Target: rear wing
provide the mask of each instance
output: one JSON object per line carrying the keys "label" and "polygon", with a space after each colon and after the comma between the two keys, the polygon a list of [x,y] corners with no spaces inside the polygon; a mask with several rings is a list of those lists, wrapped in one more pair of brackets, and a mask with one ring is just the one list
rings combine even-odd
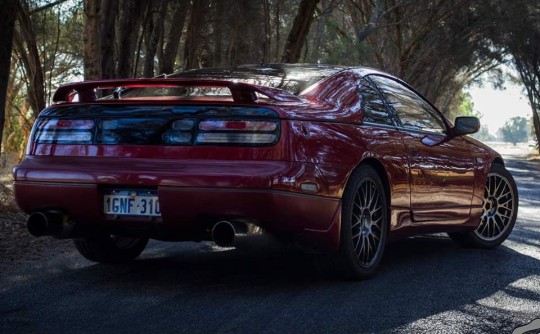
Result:
{"label": "rear wing", "polygon": [[[113,90],[117,92],[122,89],[153,88],[229,88],[233,101],[239,103],[253,103],[259,99],[258,95],[262,95],[277,102],[304,102],[301,98],[286,91],[280,89],[239,82],[223,80],[203,79],[154,78],[146,78],[144,79],[122,79],[91,81],[72,83],[60,86],[56,91],[53,97],[53,104],[73,103],[76,96],[79,102],[84,103],[95,102],[98,98],[97,91],[102,90]],[[117,93],[113,95],[115,99],[121,99],[120,95]]]}

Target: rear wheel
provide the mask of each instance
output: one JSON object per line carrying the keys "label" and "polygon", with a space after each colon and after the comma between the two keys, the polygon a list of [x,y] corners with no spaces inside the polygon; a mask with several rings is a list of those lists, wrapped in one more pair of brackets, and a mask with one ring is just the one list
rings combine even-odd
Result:
{"label": "rear wheel", "polygon": [[114,235],[108,235],[97,238],[87,239],[74,239],[74,243],[78,251],[86,258],[92,261],[106,263],[120,263],[130,261],[139,256],[145,248],[148,242],[149,238],[138,238]]}
{"label": "rear wheel", "polygon": [[342,202],[342,212],[340,249],[335,259],[338,268],[347,278],[360,279],[371,277],[375,272],[382,258],[388,231],[388,205],[384,187],[378,174],[373,167],[367,165],[361,167],[354,172],[345,190]]}
{"label": "rear wheel", "polygon": [[483,209],[480,221],[478,226],[474,231],[453,233],[449,234],[451,238],[461,243],[466,246],[481,248],[492,248],[501,244],[510,234],[515,224],[518,208],[518,194],[514,179],[508,171],[502,165],[494,164],[491,168],[486,181],[483,203]]}

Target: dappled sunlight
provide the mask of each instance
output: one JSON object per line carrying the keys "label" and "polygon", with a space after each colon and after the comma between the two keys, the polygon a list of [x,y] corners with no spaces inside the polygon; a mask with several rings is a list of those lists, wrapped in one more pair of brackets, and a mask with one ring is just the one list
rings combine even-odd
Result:
{"label": "dappled sunlight", "polygon": [[[530,257],[540,261],[540,244],[538,239],[532,239],[528,238],[526,239],[517,237],[513,237],[505,241],[504,245],[513,251]],[[514,241],[514,239],[518,239],[520,241]]]}
{"label": "dappled sunlight", "polygon": [[[397,329],[396,332],[418,333],[423,332],[429,332],[435,329],[439,332],[444,332],[448,331],[454,333],[477,332],[479,328],[484,329],[480,332],[488,332],[499,333],[508,332],[521,325],[525,325],[540,314],[540,279],[539,275],[534,275],[513,282],[503,289],[487,297],[475,300],[455,310],[450,310],[419,319]],[[513,319],[504,320],[511,313],[516,314],[517,311],[520,315]],[[501,318],[496,322],[491,320],[493,316]],[[500,320],[505,328],[501,328]]]}
{"label": "dappled sunlight", "polygon": [[[532,275],[525,278],[513,282],[503,289],[488,297],[476,301],[477,304],[492,308],[498,309],[504,311],[516,311],[525,313],[540,314],[540,303],[537,302],[540,300],[540,275]],[[500,303],[502,299],[511,301],[510,302]]]}
{"label": "dappled sunlight", "polygon": [[530,199],[520,199],[520,205],[518,213],[518,224],[522,224],[526,222],[523,221],[528,221],[527,225],[540,226],[538,220],[540,213],[540,199],[536,200]]}
{"label": "dappled sunlight", "polygon": [[[174,311],[180,306],[196,313],[183,315],[183,319],[210,331],[235,325],[239,313],[247,311],[250,318],[265,319],[273,324],[294,323],[308,325],[298,314],[309,314],[311,318],[325,319],[321,332],[327,332],[339,327],[351,332],[354,328],[346,326],[346,319],[357,317],[371,319],[364,331],[395,331],[412,332],[447,329],[453,332],[469,332],[481,325],[496,332],[502,329],[512,329],[528,320],[532,314],[539,314],[537,306],[529,307],[539,296],[540,283],[538,273],[539,255],[528,251],[529,247],[510,240],[495,250],[472,250],[459,247],[444,235],[414,237],[392,244],[386,254],[379,274],[373,279],[360,282],[345,281],[318,274],[308,256],[295,251],[279,251],[272,247],[248,248],[222,248],[208,242],[169,243],[153,241],[139,259],[127,264],[115,265],[96,264],[72,254],[45,262],[38,270],[33,269],[2,277],[3,284],[2,298],[18,301],[21,295],[25,298],[12,305],[42,304],[41,300],[52,299],[50,307],[24,311],[30,317],[39,310],[40,318],[58,322],[63,310],[73,310],[100,317],[120,309],[129,310],[124,320],[152,317],[160,318],[160,314]],[[200,322],[197,313],[207,299],[219,305],[220,314],[212,324]],[[513,304],[519,311],[518,317],[507,311]],[[498,317],[498,322],[490,322],[487,313]],[[154,305],[155,308],[136,308],[137,304]],[[333,317],[328,317],[328,308],[332,309]]]}
{"label": "dappled sunlight", "polygon": [[[530,174],[530,169],[519,168],[513,167],[509,167],[507,168],[516,178],[520,177],[521,180],[526,181],[534,180],[535,179],[533,175],[532,177]],[[525,175],[524,177],[521,175]]]}

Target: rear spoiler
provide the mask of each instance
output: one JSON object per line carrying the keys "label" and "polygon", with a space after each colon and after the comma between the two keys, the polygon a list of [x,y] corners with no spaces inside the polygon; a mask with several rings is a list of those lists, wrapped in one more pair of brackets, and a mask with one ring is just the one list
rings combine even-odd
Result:
{"label": "rear spoiler", "polygon": [[[304,102],[301,98],[286,91],[280,89],[239,82],[223,80],[203,79],[154,78],[147,78],[143,79],[121,79],[77,82],[60,86],[56,91],[53,97],[53,104],[71,103],[76,96],[78,96],[78,102],[87,103],[99,100],[95,91],[102,90],[137,89],[138,88],[165,88],[188,87],[213,88],[228,88],[231,92],[232,97],[234,102],[241,103],[253,103],[258,99],[257,93],[265,96],[277,102]],[[120,95],[114,94],[115,98],[120,99]]]}

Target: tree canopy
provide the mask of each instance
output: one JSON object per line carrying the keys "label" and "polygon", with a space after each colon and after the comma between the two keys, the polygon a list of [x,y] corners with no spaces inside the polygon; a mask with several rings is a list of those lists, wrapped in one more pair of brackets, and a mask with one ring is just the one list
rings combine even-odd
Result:
{"label": "tree canopy", "polygon": [[258,0],[63,0],[55,1],[33,0],[4,0],[0,33],[3,48],[0,52],[0,104],[0,125],[6,118],[1,150],[21,151],[37,113],[50,102],[50,95],[59,84],[75,80],[128,77],[151,77],[183,69],[252,63],[297,62],[368,66],[378,68],[399,76],[415,87],[450,117],[458,114],[463,101],[463,88],[479,79],[480,75],[490,73],[496,82],[500,63],[508,63],[516,69],[530,101],[536,138],[540,138],[540,2],[524,0],[509,1],[499,0]]}
{"label": "tree canopy", "polygon": [[500,130],[502,136],[505,141],[510,142],[515,145],[519,142],[527,142],[529,135],[529,131],[528,120],[524,117],[513,117],[504,124],[504,126]]}

